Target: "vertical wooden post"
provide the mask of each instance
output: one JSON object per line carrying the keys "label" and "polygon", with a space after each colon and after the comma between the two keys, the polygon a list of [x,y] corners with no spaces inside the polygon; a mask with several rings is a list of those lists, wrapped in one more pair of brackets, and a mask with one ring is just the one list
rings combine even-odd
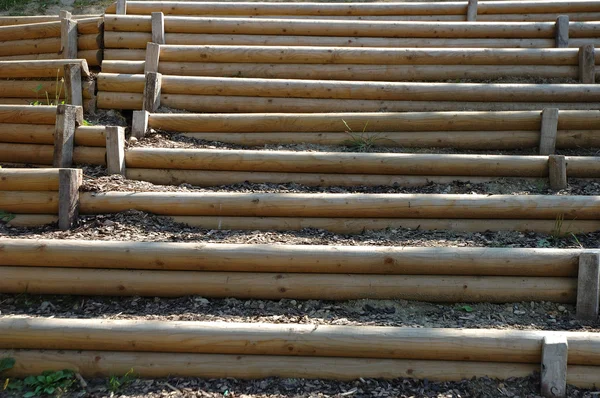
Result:
{"label": "vertical wooden post", "polygon": [[77,59],[78,47],[78,37],[77,22],[71,18],[71,14],[65,11],[61,11],[61,54],[63,59]]}
{"label": "vertical wooden post", "polygon": [[560,15],[557,19],[555,25],[555,44],[556,48],[569,48],[569,17],[566,15]]}
{"label": "vertical wooden post", "polygon": [[144,72],[146,73],[151,72],[158,73],[158,69],[160,56],[160,44],[151,43],[147,43]]}
{"label": "vertical wooden post", "polygon": [[158,44],[165,44],[164,16],[163,12],[151,12],[152,38],[152,42]]}
{"label": "vertical wooden post", "polygon": [[477,17],[477,12],[478,0],[470,0],[468,1],[467,12],[467,21],[476,21]]}
{"label": "vertical wooden post", "polygon": [[566,160],[565,156],[561,155],[550,155],[548,161],[549,173],[549,177],[550,187],[554,190],[559,190],[567,188],[567,171]]}
{"label": "vertical wooden post", "polygon": [[596,253],[581,253],[579,259],[578,282],[577,291],[576,318],[582,320],[595,321],[599,314],[600,292],[600,252]]}
{"label": "vertical wooden post", "polygon": [[143,106],[143,110],[153,113],[157,111],[160,106],[161,85],[162,75],[159,73],[151,72],[146,74],[146,80],[144,90]]}
{"label": "vertical wooden post", "polygon": [[558,116],[559,112],[558,108],[546,108],[542,111],[541,128],[539,150],[540,155],[549,155],[554,154],[555,150],[558,122]]}
{"label": "vertical wooden post", "polygon": [[72,105],[83,106],[82,84],[81,79],[81,64],[75,63],[71,63],[64,65],[64,74],[65,88],[67,99],[67,103]]}
{"label": "vertical wooden post", "polygon": [[127,14],[126,13],[127,5],[127,1],[125,0],[117,0],[116,7],[116,14],[123,15]]}
{"label": "vertical wooden post", "polygon": [[543,342],[542,353],[541,376],[541,395],[547,398],[566,398],[566,392],[567,363],[568,355],[568,345],[566,337],[564,336],[545,336]]}
{"label": "vertical wooden post", "polygon": [[582,46],[579,50],[579,78],[581,83],[586,84],[595,84],[595,50],[593,45],[589,44]]}
{"label": "vertical wooden post", "polygon": [[125,145],[125,131],[123,127],[111,126],[106,126],[106,155],[107,171],[109,175],[114,174],[118,174],[125,175],[125,155],[124,151]]}
{"label": "vertical wooden post", "polygon": [[146,133],[148,128],[148,124],[149,112],[144,110],[140,111],[134,111],[132,118],[132,129],[131,133],[132,137],[139,139],[143,138]]}
{"label": "vertical wooden post", "polygon": [[78,169],[59,169],[59,200],[58,221],[59,229],[63,230],[67,230],[77,225],[79,206],[79,189],[82,183],[82,170]]}
{"label": "vertical wooden post", "polygon": [[69,105],[58,105],[55,129],[54,146],[53,167],[58,168],[67,168],[72,166],[74,139],[75,132],[77,125],[81,123],[83,118],[82,108],[77,106]]}

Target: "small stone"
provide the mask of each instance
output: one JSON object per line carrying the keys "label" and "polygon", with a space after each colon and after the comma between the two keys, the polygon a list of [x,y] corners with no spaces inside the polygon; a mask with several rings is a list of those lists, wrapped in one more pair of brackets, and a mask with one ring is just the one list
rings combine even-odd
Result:
{"label": "small stone", "polygon": [[201,297],[197,297],[193,299],[195,300],[194,301],[199,304],[205,306],[203,305],[208,305],[210,303],[209,300],[206,299]]}
{"label": "small stone", "polygon": [[53,306],[49,301],[43,301],[40,306],[40,310],[44,311],[50,307],[54,307]]}
{"label": "small stone", "polygon": [[566,310],[566,307],[565,307],[561,305],[562,306],[558,306],[558,311],[563,312],[567,311]]}
{"label": "small stone", "polygon": [[520,310],[514,310],[514,314],[517,315],[522,315],[526,314],[526,311]]}
{"label": "small stone", "polygon": [[291,305],[295,306],[297,303],[297,301],[295,300],[291,300],[290,303]]}
{"label": "small stone", "polygon": [[129,143],[133,144],[138,142],[138,139],[135,137],[130,137],[129,142]]}

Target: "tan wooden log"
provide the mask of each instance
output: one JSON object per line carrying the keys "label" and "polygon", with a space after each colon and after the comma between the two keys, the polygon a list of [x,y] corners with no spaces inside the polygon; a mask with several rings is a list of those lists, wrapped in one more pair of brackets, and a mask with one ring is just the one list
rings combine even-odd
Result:
{"label": "tan wooden log", "polygon": [[104,60],[102,63],[102,71],[109,73],[139,74],[145,73],[144,72],[145,61],[132,61],[110,60]]}
{"label": "tan wooden log", "polygon": [[577,277],[578,257],[583,251],[579,249],[448,248],[392,247],[375,246],[277,245],[223,244],[205,243],[201,245],[189,243],[59,240],[1,239],[0,244],[3,254],[0,265],[83,268],[122,268],[124,263],[128,269],[181,270],[196,271],[269,272],[336,273],[355,274],[454,275],[522,276]]}
{"label": "tan wooden log", "polygon": [[451,329],[384,327],[372,326],[344,326],[288,324],[195,322],[174,322],[134,320],[76,319],[51,319],[23,317],[6,317],[0,320],[0,347],[18,349],[74,350],[127,351],[186,353],[325,357],[374,358],[527,363],[538,363],[541,354],[544,338],[565,337],[569,345],[569,364],[598,365],[600,357],[600,339],[592,333],[580,332],[510,331],[487,329]]}
{"label": "tan wooden log", "polygon": [[86,77],[90,75],[88,65],[85,60],[72,60],[63,59],[59,60],[25,61],[4,61],[0,62],[0,78],[52,78],[56,79],[58,73],[59,78],[63,76],[63,66],[66,64],[78,63],[81,67],[82,76]]}
{"label": "tan wooden log", "polygon": [[58,192],[53,192],[37,191],[33,192],[29,191],[0,191],[0,207],[5,211],[13,213],[39,214],[58,213]]}
{"label": "tan wooden log", "polygon": [[[292,98],[317,98],[419,101],[498,101],[525,102],[529,101],[548,102],[556,101],[575,102],[600,102],[600,87],[593,85],[577,85],[493,84],[471,83],[395,83],[305,80],[225,78],[168,76],[162,78],[162,94],[240,96],[277,97]],[[137,75],[113,75],[100,73],[99,80],[106,87],[121,86],[120,92],[137,92],[139,85]]]}
{"label": "tan wooden log", "polygon": [[[46,369],[71,369],[86,377],[106,377],[116,374],[125,374],[134,367],[137,376],[153,378],[173,376],[203,377],[208,378],[232,377],[244,379],[256,379],[268,377],[296,378],[298,377],[349,380],[365,377],[392,379],[399,377],[420,378],[437,381],[441,381],[469,379],[476,376],[503,379],[519,376],[526,377],[539,368],[539,365],[530,364],[430,361],[380,359],[284,357],[280,356],[185,354],[105,352],[99,351],[67,351],[1,350],[0,355],[16,359],[15,367],[6,373],[7,377],[23,377],[29,375],[38,375]],[[575,381],[591,387],[596,379],[594,373],[598,367],[580,367],[576,368],[591,368],[591,370],[581,374]]]}
{"label": "tan wooden log", "polygon": [[82,93],[83,99],[91,99],[95,98],[95,80],[88,80],[82,82]]}
{"label": "tan wooden log", "polygon": [[106,149],[102,147],[75,146],[73,154],[73,162],[76,164],[82,164],[99,165],[106,166]]}
{"label": "tan wooden log", "polygon": [[82,59],[85,59],[90,66],[99,66],[102,64],[103,56],[103,52],[100,48],[99,50],[84,50],[78,51],[78,57]]}
{"label": "tan wooden log", "polygon": [[87,15],[74,15],[72,18],[77,20],[78,33],[81,35],[93,34],[98,33],[102,33],[103,29],[103,16]]}
{"label": "tan wooden log", "polygon": [[116,49],[106,49],[104,52],[104,59],[111,60],[145,60],[145,49],[140,49],[136,50],[134,49],[130,50]]}
{"label": "tan wooden log", "polygon": [[162,215],[179,216],[202,216],[331,217],[350,217],[439,218],[451,216],[451,218],[474,218],[555,219],[561,213],[565,219],[594,220],[599,219],[600,198],[595,196],[496,195],[492,196],[478,195],[377,194],[256,194],[216,193],[109,192],[97,194],[81,193],[81,214],[113,213],[133,209]]}
{"label": "tan wooden log", "polygon": [[596,130],[559,130],[557,136],[556,147],[562,149],[568,148],[597,147],[600,143],[600,131]]}
{"label": "tan wooden log", "polygon": [[[126,159],[127,167],[153,169],[248,171],[301,173],[379,174],[384,175],[465,176],[542,177],[548,175],[548,156],[475,155],[362,153],[326,152],[265,151],[243,150],[145,148],[144,148],[132,148],[127,152]],[[594,157],[594,162],[600,163],[600,157]],[[596,170],[600,178],[600,165]]]}
{"label": "tan wooden log", "polygon": [[99,91],[97,95],[97,105],[99,109],[119,109],[142,110],[143,106],[143,93],[116,93]]}
{"label": "tan wooden log", "polygon": [[3,41],[18,41],[31,39],[60,38],[61,34],[61,25],[59,20],[54,22],[46,22],[12,26],[0,26],[0,36]]}
{"label": "tan wooden log", "polygon": [[49,214],[48,215],[30,214],[15,214],[13,219],[7,222],[6,221],[6,225],[16,227],[37,227],[58,222],[58,216]]}
{"label": "tan wooden log", "polygon": [[79,146],[100,147],[105,147],[106,141],[106,126],[78,126],[75,133],[75,144]]}
{"label": "tan wooden log", "polygon": [[[58,94],[60,98],[65,98],[65,88],[62,83],[55,80],[0,80],[0,95],[4,97],[13,98],[25,98],[29,97],[38,98],[40,102],[47,102],[47,93],[51,101],[55,102],[56,96]],[[57,73],[55,70],[55,79]]]}
{"label": "tan wooden log", "polygon": [[54,125],[12,124],[5,123],[7,124],[0,124],[0,142],[9,143],[38,144],[44,144],[53,145],[54,141],[54,132],[55,128]]}
{"label": "tan wooden log", "polygon": [[262,46],[180,46],[166,45],[161,47],[160,52],[161,62],[205,62],[228,63],[274,63],[297,64],[363,64],[386,65],[471,65],[578,65],[578,49],[458,49],[450,48],[428,49],[400,48],[393,49],[375,48],[300,47]]}
{"label": "tan wooden log", "polygon": [[[115,75],[103,73],[99,73],[97,80],[98,91],[120,92],[143,93],[146,79],[144,74],[134,75]],[[121,85],[119,81],[127,83]]]}
{"label": "tan wooden log", "polygon": [[568,177],[572,177],[585,178],[590,177],[597,172],[600,168],[597,162],[598,158],[597,157],[577,156],[566,156],[567,168]]}
{"label": "tan wooden log", "polygon": [[280,299],[285,298],[339,300],[362,299],[400,299],[439,302],[482,302],[545,301],[564,303],[575,303],[577,282],[576,278],[544,277],[489,277],[412,275],[408,276],[394,275],[301,274],[253,273],[173,271],[146,271],[21,267],[0,267],[0,292],[14,294],[44,294],[146,296],[177,297],[188,295],[200,295],[204,297],[234,297],[242,299]]}
{"label": "tan wooden log", "polygon": [[[496,22],[532,22],[551,21],[555,21],[559,15],[563,15],[566,13],[529,13],[527,14],[490,14],[478,15],[477,20],[481,22],[485,21]],[[569,17],[570,21],[597,21],[600,17],[600,13],[596,12],[568,12],[567,14]]]}
{"label": "tan wooden log", "polygon": [[7,123],[37,124],[50,125],[54,125],[56,121],[56,116],[57,106],[27,106],[3,105],[0,108],[0,123]]}
{"label": "tan wooden log", "polygon": [[[144,32],[117,32],[105,31],[104,36],[104,44],[106,49],[145,49],[147,44],[152,41],[152,34]],[[110,50],[107,55],[107,60],[111,53],[116,51],[115,50]],[[115,57],[111,59],[124,59],[119,57]],[[144,57],[140,58],[144,60]]]}
{"label": "tan wooden log", "polygon": [[58,169],[26,169],[0,168],[0,189],[4,191],[58,191],[59,180],[58,175]]}
{"label": "tan wooden log", "polygon": [[596,21],[591,22],[573,22],[569,23],[569,38],[597,38],[600,32],[600,22]]}
{"label": "tan wooden log", "polygon": [[50,37],[52,38],[6,41],[0,41],[0,56],[9,56],[48,53],[55,54],[57,58],[61,58],[59,53],[61,48],[61,42],[60,38]]}
{"label": "tan wooden log", "polygon": [[91,33],[93,34],[80,35],[78,38],[78,50],[97,50],[103,47],[103,35],[100,33]]}
{"label": "tan wooden log", "polygon": [[[346,234],[362,233],[366,230],[379,230],[405,228],[419,230],[443,230],[467,232],[504,231],[535,232],[549,234],[556,233],[556,220],[520,220],[510,219],[506,220],[490,219],[475,220],[471,219],[408,219],[338,218],[310,218],[288,217],[238,217],[202,216],[198,217],[190,216],[177,216],[171,218],[176,222],[199,228],[219,230],[276,230],[280,231],[299,230],[306,228],[324,229],[331,232]],[[568,230],[574,234],[594,232],[600,229],[600,221],[589,221],[575,220],[568,222]]]}
{"label": "tan wooden log", "polygon": [[[197,186],[203,186],[208,187],[235,184],[240,184],[245,182],[258,183],[270,183],[285,184],[291,182],[308,186],[346,186],[350,187],[363,186],[390,186],[395,185],[405,187],[421,187],[432,183],[439,184],[450,184],[456,181],[475,183],[489,183],[498,179],[491,177],[454,176],[417,176],[395,175],[359,174],[288,173],[274,172],[256,172],[188,170],[128,168],[126,174],[128,179],[145,181],[161,185],[179,185],[185,183]],[[532,183],[544,181],[539,178],[527,178],[526,180]],[[513,179],[510,177],[505,177],[502,181]],[[523,182],[523,177],[518,180]]]}
{"label": "tan wooden log", "polygon": [[[268,113],[258,114],[223,114],[153,113],[149,114],[149,127],[162,130],[183,132],[343,132],[349,128],[354,132],[415,131],[468,131],[491,130],[504,131],[513,130],[518,131],[529,130],[539,132],[541,120],[541,109],[536,111],[491,112],[410,112],[330,113],[302,114],[288,113],[272,114]],[[560,111],[560,128],[576,128],[585,124],[590,127],[596,125],[600,128],[600,112],[581,111]]]}
{"label": "tan wooden log", "polygon": [[56,60],[61,59],[60,54],[56,53],[52,53],[32,54],[19,55],[9,56],[0,56],[0,61],[25,61],[48,60]]}
{"label": "tan wooden log", "polygon": [[[4,16],[0,17],[0,26],[13,25],[20,25],[37,23],[48,22],[55,22],[60,20],[60,15],[38,15],[36,16]],[[75,19],[84,23],[89,23],[93,19],[97,20],[101,20],[101,15],[84,14],[80,15],[72,15],[71,19]],[[79,33],[85,33],[84,31]]]}

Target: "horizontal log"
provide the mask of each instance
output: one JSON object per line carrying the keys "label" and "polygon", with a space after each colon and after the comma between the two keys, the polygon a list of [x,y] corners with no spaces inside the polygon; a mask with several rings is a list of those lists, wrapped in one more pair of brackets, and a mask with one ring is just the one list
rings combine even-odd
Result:
{"label": "horizontal log", "polygon": [[[600,88],[592,84],[571,85],[567,84],[513,84],[459,83],[406,83],[333,81],[278,79],[221,78],[207,77],[162,76],[162,93],[167,94],[236,96],[246,96],[296,98],[351,99],[420,101],[476,101],[525,102],[529,101],[548,102],[558,101],[573,102],[600,102]],[[100,87],[101,81],[106,91],[138,92],[139,80],[138,75],[114,75],[101,73],[98,78]],[[109,90],[113,85],[115,90]],[[120,84],[121,90],[116,89]]]}
{"label": "horizontal log", "polygon": [[569,36],[575,38],[597,38],[600,34],[600,22],[596,21],[590,22],[569,22]]}
{"label": "horizontal log", "polygon": [[0,207],[4,211],[12,213],[33,214],[54,214],[58,212],[58,192],[43,191],[29,192],[20,190],[18,191],[0,191]]}
{"label": "horizontal log", "polygon": [[266,194],[210,193],[116,192],[105,193],[83,193],[80,197],[80,213],[85,214],[114,213],[131,209],[135,209],[161,215],[177,216],[308,217],[346,217],[441,218],[451,216],[451,218],[546,219],[555,220],[558,215],[562,215],[565,219],[594,220],[598,219],[600,212],[600,196],[496,195],[492,196],[478,195],[381,194]]}
{"label": "horizontal log", "polygon": [[103,50],[99,49],[97,50],[82,50],[78,51],[78,57],[82,59],[85,59],[90,66],[100,66],[102,62],[103,58]]}
{"label": "horizontal log", "polygon": [[[506,24],[473,22],[469,24],[462,22],[431,22],[423,21],[415,22],[401,21],[397,22],[379,21],[375,22],[363,21],[277,19],[225,18],[165,16],[165,33],[244,34],[276,35],[333,36],[409,37],[430,38],[552,38],[554,34],[554,22],[531,22]],[[119,15],[105,15],[105,30],[111,31],[140,32],[151,32],[151,21],[149,16]],[[577,26],[576,30],[584,32],[590,29]]]}
{"label": "horizontal log", "polygon": [[64,99],[66,94],[66,90],[62,82],[57,82],[56,77],[58,69],[54,70],[55,76],[55,80],[0,80],[0,96],[7,98],[33,98],[38,100],[41,102],[47,102],[47,97],[54,102],[57,96],[62,99]]}
{"label": "horizontal log", "polygon": [[103,37],[102,33],[94,33],[90,34],[80,35],[78,38],[78,50],[97,50],[103,48]]}
{"label": "horizontal log", "polygon": [[[163,130],[181,132],[343,132],[349,128],[354,132],[413,131],[462,131],[495,130],[502,131],[513,130],[518,131],[529,130],[539,132],[541,121],[541,111],[515,111],[513,112],[409,112],[405,113],[383,112],[361,113],[327,113],[305,114],[284,113],[278,114],[219,114],[153,113],[149,114],[149,127]],[[600,129],[600,112],[596,111],[573,112],[559,111],[560,128],[577,128],[580,124],[576,121],[583,117],[587,126],[597,125]]]}
{"label": "horizontal log", "polygon": [[6,226],[17,227],[38,227],[58,222],[58,216],[53,214],[39,215],[41,214],[13,214],[14,218],[6,222]]}
{"label": "horizontal log", "polygon": [[252,323],[176,322],[133,320],[79,319],[57,319],[6,317],[0,320],[0,348],[8,349],[81,350],[220,354],[368,358],[528,363],[539,363],[544,338],[558,335],[566,337],[569,345],[569,364],[599,365],[600,361],[600,338],[592,333],[582,332],[560,332],[481,329],[453,329],[318,325]]}
{"label": "horizontal log", "polygon": [[[36,23],[47,22],[52,22],[60,20],[60,15],[38,15],[36,16],[4,16],[0,17],[0,26],[13,25],[19,25]],[[71,18],[77,20],[78,20],[78,24],[83,24],[87,23],[92,19],[101,20],[101,15],[81,15],[72,15]]]}
{"label": "horizontal log", "polygon": [[161,47],[160,62],[203,62],[226,63],[247,63],[318,64],[358,64],[381,65],[556,65],[578,65],[578,49],[563,48],[557,49],[465,49],[446,48],[432,49],[397,48],[393,49],[375,48],[302,47],[260,46],[166,46]]}
{"label": "horizontal log", "polygon": [[54,125],[56,121],[56,106],[22,106],[2,105],[0,108],[0,123],[11,123],[34,124],[41,124]]}
{"label": "horizontal log", "polygon": [[0,124],[0,142],[7,143],[34,144],[41,144],[54,145],[54,138],[55,126],[53,125],[16,124],[10,124]]}
{"label": "horizontal log", "polygon": [[6,26],[0,26],[0,38],[4,41],[18,41],[31,39],[60,38],[61,34],[61,21],[54,21],[52,22],[45,22],[22,25]]}
{"label": "horizontal log", "polygon": [[[294,112],[298,113],[339,112],[378,112],[382,111],[401,112],[428,111],[496,111],[535,110],[549,106],[556,107],[562,110],[597,110],[597,102],[469,102],[447,101],[406,101],[330,99],[241,96],[188,95],[170,94],[163,94],[161,98],[161,104],[174,109],[182,109],[192,112],[222,112],[226,113],[237,112],[245,113],[252,112]],[[103,107],[123,109],[141,109],[142,103],[142,94],[102,92]]]}
{"label": "horizontal log", "polygon": [[59,182],[58,169],[26,169],[0,168],[0,189],[6,191],[58,191]]}
{"label": "horizontal log", "polygon": [[554,21],[561,15],[568,15],[570,21],[596,21],[600,19],[600,13],[596,12],[585,12],[551,13],[505,14],[480,14],[478,9],[477,20],[483,22],[483,21],[496,22],[529,22],[550,21]]}
{"label": "horizontal log", "polygon": [[103,60],[101,70],[106,73],[113,73],[136,74],[144,74],[145,61],[138,61],[116,60]]}
{"label": "horizontal log", "polygon": [[[100,73],[97,77],[97,85],[99,91],[118,92],[143,93],[146,79],[143,74],[130,75],[118,74],[112,74]],[[119,84],[119,80],[123,84]]]}
{"label": "horizontal log", "polygon": [[106,126],[80,126],[76,128],[75,137],[75,145],[81,146],[98,147],[106,147]]}
{"label": "horizontal log", "polygon": [[176,297],[191,295],[200,295],[204,297],[233,297],[243,299],[280,299],[284,298],[338,300],[365,299],[400,299],[439,302],[492,302],[499,303],[521,301],[547,301],[572,304],[576,300],[577,278],[547,277],[493,277],[410,275],[371,275],[278,273],[166,271],[144,271],[60,268],[16,267],[5,266],[0,268],[0,292],[14,294],[47,294]]}
{"label": "horizontal log", "polygon": [[99,165],[106,166],[106,151],[105,146],[100,147],[74,146],[73,159],[74,163],[79,164]]}
{"label": "horizontal log", "polygon": [[77,20],[77,24],[78,32],[81,35],[100,33],[104,30],[102,28],[104,21],[103,16],[89,15],[83,15],[79,16],[75,15],[71,17]]}
{"label": "horizontal log", "polygon": [[62,77],[64,73],[63,65],[76,63],[80,65],[82,76],[86,77],[90,76],[88,65],[86,61],[82,59],[75,60],[59,59],[55,60],[23,61],[4,61],[0,62],[0,78],[57,78],[57,76]]}
{"label": "horizontal log", "polygon": [[[419,230],[442,230],[468,232],[504,231],[535,232],[547,234],[556,233],[556,220],[536,220],[460,219],[415,219],[329,218],[272,217],[261,217],[181,216],[171,217],[173,221],[195,227],[214,230],[276,230],[280,231],[299,230],[306,228],[321,229],[336,233],[347,234],[362,233],[366,230],[379,230],[405,228]],[[592,221],[574,220],[568,222],[568,231],[575,234],[600,231],[600,221]]]}
{"label": "horizontal log", "polygon": [[[53,157],[54,149],[53,145],[18,144],[8,143],[0,143],[0,161],[4,162],[24,164],[36,164],[51,165],[53,162]],[[105,165],[106,152],[104,147],[97,147],[77,146],[74,148],[73,161],[77,164]]]}
{"label": "horizontal log", "polygon": [[[372,153],[317,152],[234,150],[201,149],[147,148],[131,148],[126,155],[126,166],[133,168],[192,170],[252,171],[302,173],[362,174],[444,176],[544,177],[548,175],[548,156],[477,155]],[[595,177],[600,177],[600,157],[593,157],[587,164]],[[575,165],[578,157],[572,157]],[[598,168],[593,167],[594,162],[599,164]]]}
{"label": "horizontal log", "polygon": [[74,268],[121,268],[125,265],[129,269],[246,272],[278,272],[371,274],[529,276],[576,277],[578,268],[578,257],[585,250],[575,249],[472,248],[359,246],[287,245],[269,245],[192,243],[61,240],[1,239],[0,246],[3,255],[0,259],[1,266],[70,267]]}
{"label": "horizontal log", "polygon": [[[292,182],[308,186],[346,186],[350,187],[363,186],[390,186],[395,185],[403,187],[419,187],[431,184],[450,184],[456,181],[476,183],[489,183],[498,179],[491,177],[454,176],[417,176],[395,175],[360,174],[287,173],[277,172],[255,172],[188,170],[128,168],[125,173],[128,179],[145,181],[160,185],[178,185],[186,183],[196,186],[210,187],[246,183],[271,183],[284,184]],[[544,181],[539,178],[527,178],[526,180],[532,183]],[[524,182],[523,177],[518,180]]]}
{"label": "horizontal log", "polygon": [[98,91],[97,96],[97,107],[100,109],[113,109],[136,110],[141,110],[143,106],[143,94],[139,93],[118,93]]}
{"label": "horizontal log", "polygon": [[0,61],[25,61],[48,60],[56,60],[61,59],[60,54],[56,53],[29,54],[22,55],[4,56],[0,56]]}
{"label": "horizontal log", "polygon": [[597,172],[600,171],[600,158],[596,157],[584,156],[566,156],[567,168],[567,172],[569,177],[589,178],[593,178],[593,176],[597,176]]}
{"label": "horizontal log", "polygon": [[[259,379],[268,377],[352,380],[362,377],[393,379],[400,377],[417,378],[439,381],[470,379],[474,377],[492,377],[496,379],[505,379],[513,377],[526,377],[538,369],[540,365],[528,364],[405,360],[382,359],[332,358],[319,357],[313,358],[302,357],[221,355],[201,354],[141,353],[89,351],[69,351],[1,350],[0,355],[16,359],[15,367],[6,373],[6,377],[24,377],[28,375],[38,375],[48,369],[71,369],[85,377],[106,377],[117,374],[125,374],[133,368],[137,376],[152,378],[175,376],[185,377]],[[575,381],[591,388],[597,381],[597,375],[590,371],[581,371]],[[577,369],[590,368],[597,373],[597,368],[576,366]]]}
{"label": "horizontal log", "polygon": [[53,54],[56,58],[60,58],[61,43],[60,38],[45,38],[43,39],[17,40],[11,41],[0,41],[0,56],[6,56],[27,55],[31,54],[33,55],[46,53]]}
{"label": "horizontal log", "polygon": [[556,147],[560,149],[570,149],[586,147],[600,147],[600,131],[596,130],[559,130],[557,133]]}

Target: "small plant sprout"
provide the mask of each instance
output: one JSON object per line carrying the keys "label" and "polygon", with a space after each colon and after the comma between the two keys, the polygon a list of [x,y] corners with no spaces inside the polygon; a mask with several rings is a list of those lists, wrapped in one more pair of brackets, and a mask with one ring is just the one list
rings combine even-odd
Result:
{"label": "small plant sprout", "polygon": [[374,147],[376,143],[380,138],[378,135],[366,133],[368,122],[365,124],[361,133],[355,133],[343,118],[342,121],[346,127],[345,133],[351,137],[345,144],[350,147],[360,152],[364,152],[368,151]]}

